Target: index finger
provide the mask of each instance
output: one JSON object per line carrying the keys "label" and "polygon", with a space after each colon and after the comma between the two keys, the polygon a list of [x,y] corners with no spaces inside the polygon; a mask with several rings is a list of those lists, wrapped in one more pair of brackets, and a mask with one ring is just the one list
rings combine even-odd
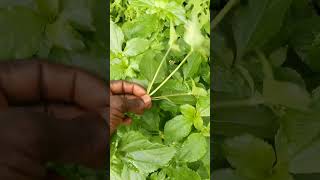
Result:
{"label": "index finger", "polygon": [[132,95],[136,96],[141,97],[147,94],[146,90],[142,87],[140,85],[133,83],[131,83],[121,80],[110,81],[110,89],[112,94],[118,95],[125,94]]}

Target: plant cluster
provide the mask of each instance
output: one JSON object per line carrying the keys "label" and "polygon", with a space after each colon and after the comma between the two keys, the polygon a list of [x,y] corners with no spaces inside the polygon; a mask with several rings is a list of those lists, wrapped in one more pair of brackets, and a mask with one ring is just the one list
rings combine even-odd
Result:
{"label": "plant cluster", "polygon": [[[107,46],[108,42],[107,25],[107,6],[105,0],[0,0],[0,61],[27,59],[37,58],[63,64],[82,68],[91,72],[106,80],[108,79],[106,71],[107,69]],[[48,168],[69,179],[103,179],[106,173],[105,171],[99,172],[77,165],[65,165],[52,163],[48,163]]]}
{"label": "plant cluster", "polygon": [[111,17],[110,22],[110,47],[111,51],[110,66],[110,75],[113,80],[121,79],[139,83],[146,88],[148,93],[152,98],[153,107],[141,116],[133,115],[133,125],[119,128],[112,138],[110,157],[110,174],[112,180],[142,180],[146,179],[157,180],[175,179],[180,180],[197,180],[210,178],[210,153],[209,149],[210,137],[210,62],[209,54],[210,44],[210,25],[209,0],[112,0],[110,6]]}
{"label": "plant cluster", "polygon": [[36,58],[47,59],[51,61],[83,68],[98,75],[102,78],[106,79],[108,33],[107,35],[107,6],[103,0],[11,0],[1,0],[0,5],[0,60],[10,60],[32,58]]}
{"label": "plant cluster", "polygon": [[214,18],[212,23],[213,39],[211,52],[213,57],[213,100],[214,116],[212,128],[213,138],[213,179],[226,180],[290,180],[319,179],[320,167],[320,98],[320,81],[319,77],[320,71],[320,30],[319,1],[295,0],[221,0],[213,2]]}

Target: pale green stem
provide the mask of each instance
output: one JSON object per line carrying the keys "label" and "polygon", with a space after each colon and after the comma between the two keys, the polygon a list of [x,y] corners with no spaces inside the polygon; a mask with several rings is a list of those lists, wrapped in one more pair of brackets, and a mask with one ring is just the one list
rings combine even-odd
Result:
{"label": "pale green stem", "polygon": [[172,47],[170,46],[167,51],[162,60],[161,61],[160,65],[159,65],[157,70],[151,82],[148,87],[147,92],[149,94],[152,87],[158,74],[159,73],[162,66],[165,61],[166,58],[170,51]]}
{"label": "pale green stem", "polygon": [[271,66],[265,55],[262,51],[258,50],[256,52],[258,56],[261,61],[264,74],[266,79],[274,79],[273,75],[273,71]]}
{"label": "pale green stem", "polygon": [[224,7],[214,19],[211,24],[211,28],[213,29],[217,28],[216,27],[222,20],[229,11],[236,5],[241,1],[239,0],[229,0],[227,4]]}
{"label": "pale green stem", "polygon": [[250,99],[238,100],[231,101],[219,102],[213,103],[213,107],[216,108],[228,108],[233,107],[250,106],[254,106],[263,104],[266,102],[261,98],[248,98]]}
{"label": "pale green stem", "polygon": [[172,73],[158,86],[154,91],[149,94],[151,96],[155,93],[169,80],[175,73],[176,72],[180,69],[180,68],[186,61],[191,54],[192,54],[193,50],[191,50],[188,54],[180,63]]}
{"label": "pale green stem", "polygon": [[177,94],[173,94],[160,96],[154,97],[151,98],[153,99],[163,99],[168,97],[172,97],[185,96],[192,95],[192,93],[181,93]]}

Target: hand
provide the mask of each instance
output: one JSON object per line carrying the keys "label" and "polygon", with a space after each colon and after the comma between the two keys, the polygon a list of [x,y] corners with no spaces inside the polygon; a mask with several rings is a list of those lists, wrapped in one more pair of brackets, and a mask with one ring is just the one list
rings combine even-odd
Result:
{"label": "hand", "polygon": [[151,98],[147,93],[144,88],[136,84],[123,81],[111,81],[110,86],[110,133],[112,134],[116,129],[119,125],[123,124],[127,125],[131,124],[132,119],[124,115],[127,112],[132,112],[138,114],[142,114],[146,108],[147,109],[151,108]]}
{"label": "hand", "polygon": [[41,61],[27,60],[28,61],[4,62],[0,62],[0,174],[0,178],[5,180],[10,179],[18,180],[31,179],[49,179],[46,175],[45,162],[52,161],[66,163],[76,163],[93,168],[103,168],[109,155],[108,140],[109,136],[106,113],[109,105],[107,100],[108,94],[107,86],[103,81],[96,77],[79,69],[53,64],[46,63]]}

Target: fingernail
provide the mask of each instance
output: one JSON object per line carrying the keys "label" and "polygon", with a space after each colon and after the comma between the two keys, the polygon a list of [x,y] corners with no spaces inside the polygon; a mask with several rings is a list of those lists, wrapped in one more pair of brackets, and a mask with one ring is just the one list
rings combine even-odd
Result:
{"label": "fingernail", "polygon": [[151,106],[151,97],[149,95],[145,95],[141,97],[144,103],[146,108],[150,108]]}

